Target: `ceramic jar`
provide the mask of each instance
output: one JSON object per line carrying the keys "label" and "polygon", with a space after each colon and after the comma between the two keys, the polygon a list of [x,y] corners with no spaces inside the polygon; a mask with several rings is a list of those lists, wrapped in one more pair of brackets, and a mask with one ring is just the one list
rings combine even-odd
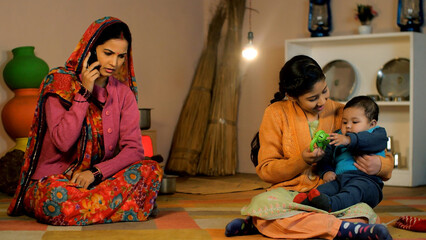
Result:
{"label": "ceramic jar", "polygon": [[360,25],[358,29],[359,34],[368,34],[372,33],[372,29],[371,25]]}
{"label": "ceramic jar", "polygon": [[6,83],[11,90],[23,88],[39,88],[40,84],[43,79],[47,74],[49,70],[47,63],[43,60],[37,57],[34,52],[35,47],[31,46],[25,46],[12,49],[13,59],[7,63],[3,72],[3,76]]}
{"label": "ceramic jar", "polygon": [[2,111],[1,118],[2,118],[3,126],[10,137],[14,139],[19,138],[27,138],[33,118],[34,113],[38,98],[39,92],[39,87],[44,77],[48,74],[49,68],[45,61],[35,56],[33,46],[25,46],[23,47],[19,47],[12,50],[13,55],[13,59],[7,63],[3,72],[4,80],[9,88],[14,92],[15,96],[6,103]]}
{"label": "ceramic jar", "polygon": [[17,89],[13,90],[15,95],[12,99],[7,102],[3,109],[1,114],[3,125],[8,135],[13,139],[27,137],[30,129],[34,114],[37,102],[38,96],[38,88],[24,88],[22,89]]}

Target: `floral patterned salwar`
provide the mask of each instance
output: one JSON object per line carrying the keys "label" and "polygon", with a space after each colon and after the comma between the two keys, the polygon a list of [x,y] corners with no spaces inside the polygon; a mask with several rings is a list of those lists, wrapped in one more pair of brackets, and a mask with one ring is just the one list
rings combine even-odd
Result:
{"label": "floral patterned salwar", "polygon": [[77,186],[77,184],[71,182],[63,175],[54,175],[38,180],[32,180],[25,197],[24,204],[26,212],[32,215],[41,222],[53,225],[86,225],[100,223],[104,223],[136,221],[145,221],[149,217],[154,205],[160,185],[162,176],[162,170],[156,161],[144,160],[135,163],[127,168],[120,171],[111,177],[105,180],[98,185],[88,190]]}

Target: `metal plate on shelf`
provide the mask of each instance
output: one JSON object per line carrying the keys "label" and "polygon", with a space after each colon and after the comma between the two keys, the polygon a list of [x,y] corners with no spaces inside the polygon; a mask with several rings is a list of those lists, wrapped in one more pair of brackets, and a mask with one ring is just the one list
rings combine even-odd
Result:
{"label": "metal plate on shelf", "polygon": [[410,68],[410,64],[409,59],[403,58],[397,58],[389,61],[378,71],[377,76],[376,83],[377,89],[379,93],[382,97],[394,97],[407,99],[409,98],[410,78],[409,70]]}
{"label": "metal plate on shelf", "polygon": [[334,60],[326,64],[323,69],[330,92],[330,98],[337,101],[347,101],[354,90],[356,86],[357,82],[356,73],[354,68],[348,61],[339,59],[338,60]]}

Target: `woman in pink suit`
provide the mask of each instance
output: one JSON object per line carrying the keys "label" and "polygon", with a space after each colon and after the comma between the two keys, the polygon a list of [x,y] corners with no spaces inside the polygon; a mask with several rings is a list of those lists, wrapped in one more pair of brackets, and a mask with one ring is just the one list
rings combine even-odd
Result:
{"label": "woman in pink suit", "polygon": [[137,88],[134,76],[131,48],[131,34],[127,25],[120,20],[112,17],[106,17],[93,22],[86,31],[74,51],[66,62],[65,66],[52,69],[41,84],[38,103],[35,113],[21,175],[21,180],[8,211],[9,215],[29,214],[41,222],[54,225],[83,225],[124,221],[146,221],[154,206],[163,173],[156,161],[144,160],[144,154],[139,126],[139,115],[137,103]]}

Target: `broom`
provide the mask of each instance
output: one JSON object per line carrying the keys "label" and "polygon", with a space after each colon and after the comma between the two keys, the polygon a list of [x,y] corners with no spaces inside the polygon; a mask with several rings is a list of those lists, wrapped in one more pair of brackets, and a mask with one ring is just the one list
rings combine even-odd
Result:
{"label": "broom", "polygon": [[206,137],[204,141],[197,172],[199,174],[212,176],[235,175],[237,160],[237,131],[236,126],[238,110],[239,90],[239,67],[241,55],[242,26],[245,9],[245,0],[227,0],[227,20],[228,22],[223,55],[216,76],[213,89],[212,103]]}
{"label": "broom", "polygon": [[190,90],[183,106],[174,134],[168,160],[165,169],[166,173],[184,174],[195,175],[202,146],[206,131],[208,121],[209,111],[211,103],[211,91],[215,73],[217,61],[217,54],[218,46],[222,29],[226,16],[225,1],[221,1],[217,8],[209,26],[206,46],[201,55],[199,61]]}

